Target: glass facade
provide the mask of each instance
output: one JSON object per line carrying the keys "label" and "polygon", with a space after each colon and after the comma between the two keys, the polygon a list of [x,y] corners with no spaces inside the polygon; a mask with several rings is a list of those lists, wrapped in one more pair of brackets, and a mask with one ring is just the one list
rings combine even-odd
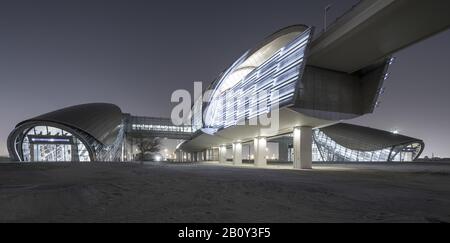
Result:
{"label": "glass facade", "polygon": [[190,126],[181,126],[165,125],[161,125],[143,124],[132,124],[132,130],[137,131],[146,131],[165,132],[173,132],[188,133],[192,133],[194,129]]}
{"label": "glass facade", "polygon": [[121,124],[116,128],[118,131],[113,142],[109,144],[104,144],[94,141],[89,143],[91,148],[94,148],[94,150],[96,154],[96,161],[123,161],[123,142],[125,138],[125,130],[123,124]]}
{"label": "glass facade", "polygon": [[400,162],[407,161],[412,161],[416,159],[419,156],[422,149],[422,145],[418,143],[414,143],[409,145],[398,147],[396,147],[392,156],[392,161]]}
{"label": "glass facade", "polygon": [[165,138],[165,137],[179,139],[187,139],[191,136],[195,129],[189,124],[178,126],[173,124],[171,118],[159,118],[149,117],[133,116],[126,114],[123,116],[125,117],[124,121],[125,133],[130,134],[145,134],[149,136]]}
{"label": "glass facade", "polygon": [[[249,51],[245,54],[222,75],[213,91],[209,104],[205,111],[205,126],[208,128],[220,129],[236,125],[242,121],[249,120],[260,115],[269,113],[274,106],[281,107],[292,102],[297,85],[302,75],[305,59],[305,52],[309,43],[311,34],[311,28],[296,34],[296,36],[279,50],[275,50],[272,55],[262,58],[254,56],[265,56],[260,53],[253,54],[249,57]],[[260,49],[270,48],[270,44]]]}
{"label": "glass facade", "polygon": [[160,142],[160,151],[154,154],[154,157],[163,161],[175,159],[175,152],[178,146],[192,136],[193,132],[193,127],[187,124],[179,126],[173,125],[172,120],[168,118],[145,117],[141,116],[133,116],[129,114],[124,114],[124,123],[125,131],[122,149],[122,157],[123,161],[130,161],[137,160],[140,153],[139,144],[140,141],[146,138],[159,138]]}
{"label": "glass facade", "polygon": [[406,161],[413,161],[419,156],[423,146],[419,143],[415,143],[403,145],[393,146],[374,151],[360,151],[347,148],[337,143],[323,132],[319,130],[315,130],[313,133],[313,160],[316,161],[339,162],[388,162],[395,161],[399,162]]}
{"label": "glass facade", "polygon": [[62,129],[49,126],[35,126],[26,133],[22,143],[23,162],[65,162],[69,161],[90,162],[91,160],[89,153],[85,145],[74,135]]}

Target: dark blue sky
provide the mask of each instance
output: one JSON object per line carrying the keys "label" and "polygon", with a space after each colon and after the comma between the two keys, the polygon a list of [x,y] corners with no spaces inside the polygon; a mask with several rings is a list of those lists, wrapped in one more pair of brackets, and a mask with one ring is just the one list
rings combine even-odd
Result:
{"label": "dark blue sky", "polygon": [[[231,0],[223,1],[201,0],[178,1],[110,0],[44,1],[2,0],[0,4],[0,154],[6,154],[5,142],[8,134],[19,121],[66,106],[92,102],[106,102],[118,104],[124,112],[140,115],[169,117],[171,108],[170,95],[175,89],[192,89],[194,81],[203,81],[206,85],[245,51],[276,30],[289,25],[302,23],[322,28],[323,7],[330,3],[335,3],[329,18],[333,19],[355,4],[356,0],[309,0],[245,1]],[[424,139],[427,145],[426,155],[450,156],[449,144],[450,98],[450,32],[445,32],[397,54],[397,60],[391,71],[391,77],[386,84],[387,90],[383,97],[381,106],[374,114],[357,119],[356,123],[388,130],[398,130],[407,135]]]}

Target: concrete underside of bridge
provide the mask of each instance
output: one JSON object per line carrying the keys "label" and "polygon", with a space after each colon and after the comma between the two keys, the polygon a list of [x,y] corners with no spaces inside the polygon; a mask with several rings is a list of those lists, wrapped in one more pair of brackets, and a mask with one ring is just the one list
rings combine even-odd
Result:
{"label": "concrete underside of bridge", "polygon": [[[236,142],[246,142],[253,141],[254,138],[259,137],[270,137],[293,132],[295,127],[307,126],[308,127],[318,127],[332,124],[335,122],[310,117],[294,111],[288,108],[284,108],[279,111],[279,128],[274,130],[269,127],[260,125],[239,125],[226,128],[219,131],[213,135],[202,133],[183,144],[180,149],[191,152],[199,152],[211,147],[218,147],[224,144],[232,144]],[[247,124],[252,124],[253,120]]]}
{"label": "concrete underside of bridge", "polygon": [[432,0],[378,0],[376,1],[363,1],[352,10],[343,16],[323,34],[313,41],[308,59],[308,65],[349,73],[356,72],[393,54],[398,51],[445,30],[449,28],[450,18],[450,1]]}
{"label": "concrete underside of bridge", "polygon": [[236,166],[242,164],[242,143],[252,143],[254,150],[254,164],[259,167],[263,167],[267,166],[267,140],[281,134],[292,134],[294,138],[294,168],[299,169],[311,169],[311,163],[312,128],[333,124],[333,121],[324,120],[307,116],[287,108],[279,109],[279,122],[275,122],[280,125],[275,129],[256,123],[260,118],[251,121],[247,124],[259,124],[261,125],[239,125],[226,128],[219,131],[213,135],[202,133],[187,141],[179,147],[180,151],[177,157],[185,161],[191,161],[214,160],[214,156],[207,156],[204,151],[209,149],[218,150],[216,159],[222,163],[226,163],[225,153],[226,145],[232,145],[233,162]]}

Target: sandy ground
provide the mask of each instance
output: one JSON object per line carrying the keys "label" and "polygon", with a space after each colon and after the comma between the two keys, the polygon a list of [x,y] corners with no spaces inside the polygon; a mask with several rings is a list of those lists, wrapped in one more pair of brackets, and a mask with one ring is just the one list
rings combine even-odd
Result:
{"label": "sandy ground", "polygon": [[93,163],[91,164],[0,164],[0,222],[450,222],[450,163],[432,164],[414,164],[390,165],[384,164],[324,165],[316,166],[314,171],[297,171],[281,169],[257,169],[249,167],[237,168],[212,164],[173,165],[169,164],[147,164]]}

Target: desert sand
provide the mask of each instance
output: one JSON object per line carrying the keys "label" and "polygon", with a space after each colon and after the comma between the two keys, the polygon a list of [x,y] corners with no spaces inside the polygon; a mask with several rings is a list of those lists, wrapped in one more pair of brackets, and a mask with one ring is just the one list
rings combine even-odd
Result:
{"label": "desert sand", "polygon": [[313,171],[299,171],[280,169],[258,169],[250,167],[239,168],[214,164],[191,164],[181,165],[162,163],[147,163],[143,164],[125,163],[86,163],[34,164],[1,163],[0,168],[0,222],[203,222],[261,222],[265,223],[276,222],[450,222],[450,164],[363,164],[315,165]]}

